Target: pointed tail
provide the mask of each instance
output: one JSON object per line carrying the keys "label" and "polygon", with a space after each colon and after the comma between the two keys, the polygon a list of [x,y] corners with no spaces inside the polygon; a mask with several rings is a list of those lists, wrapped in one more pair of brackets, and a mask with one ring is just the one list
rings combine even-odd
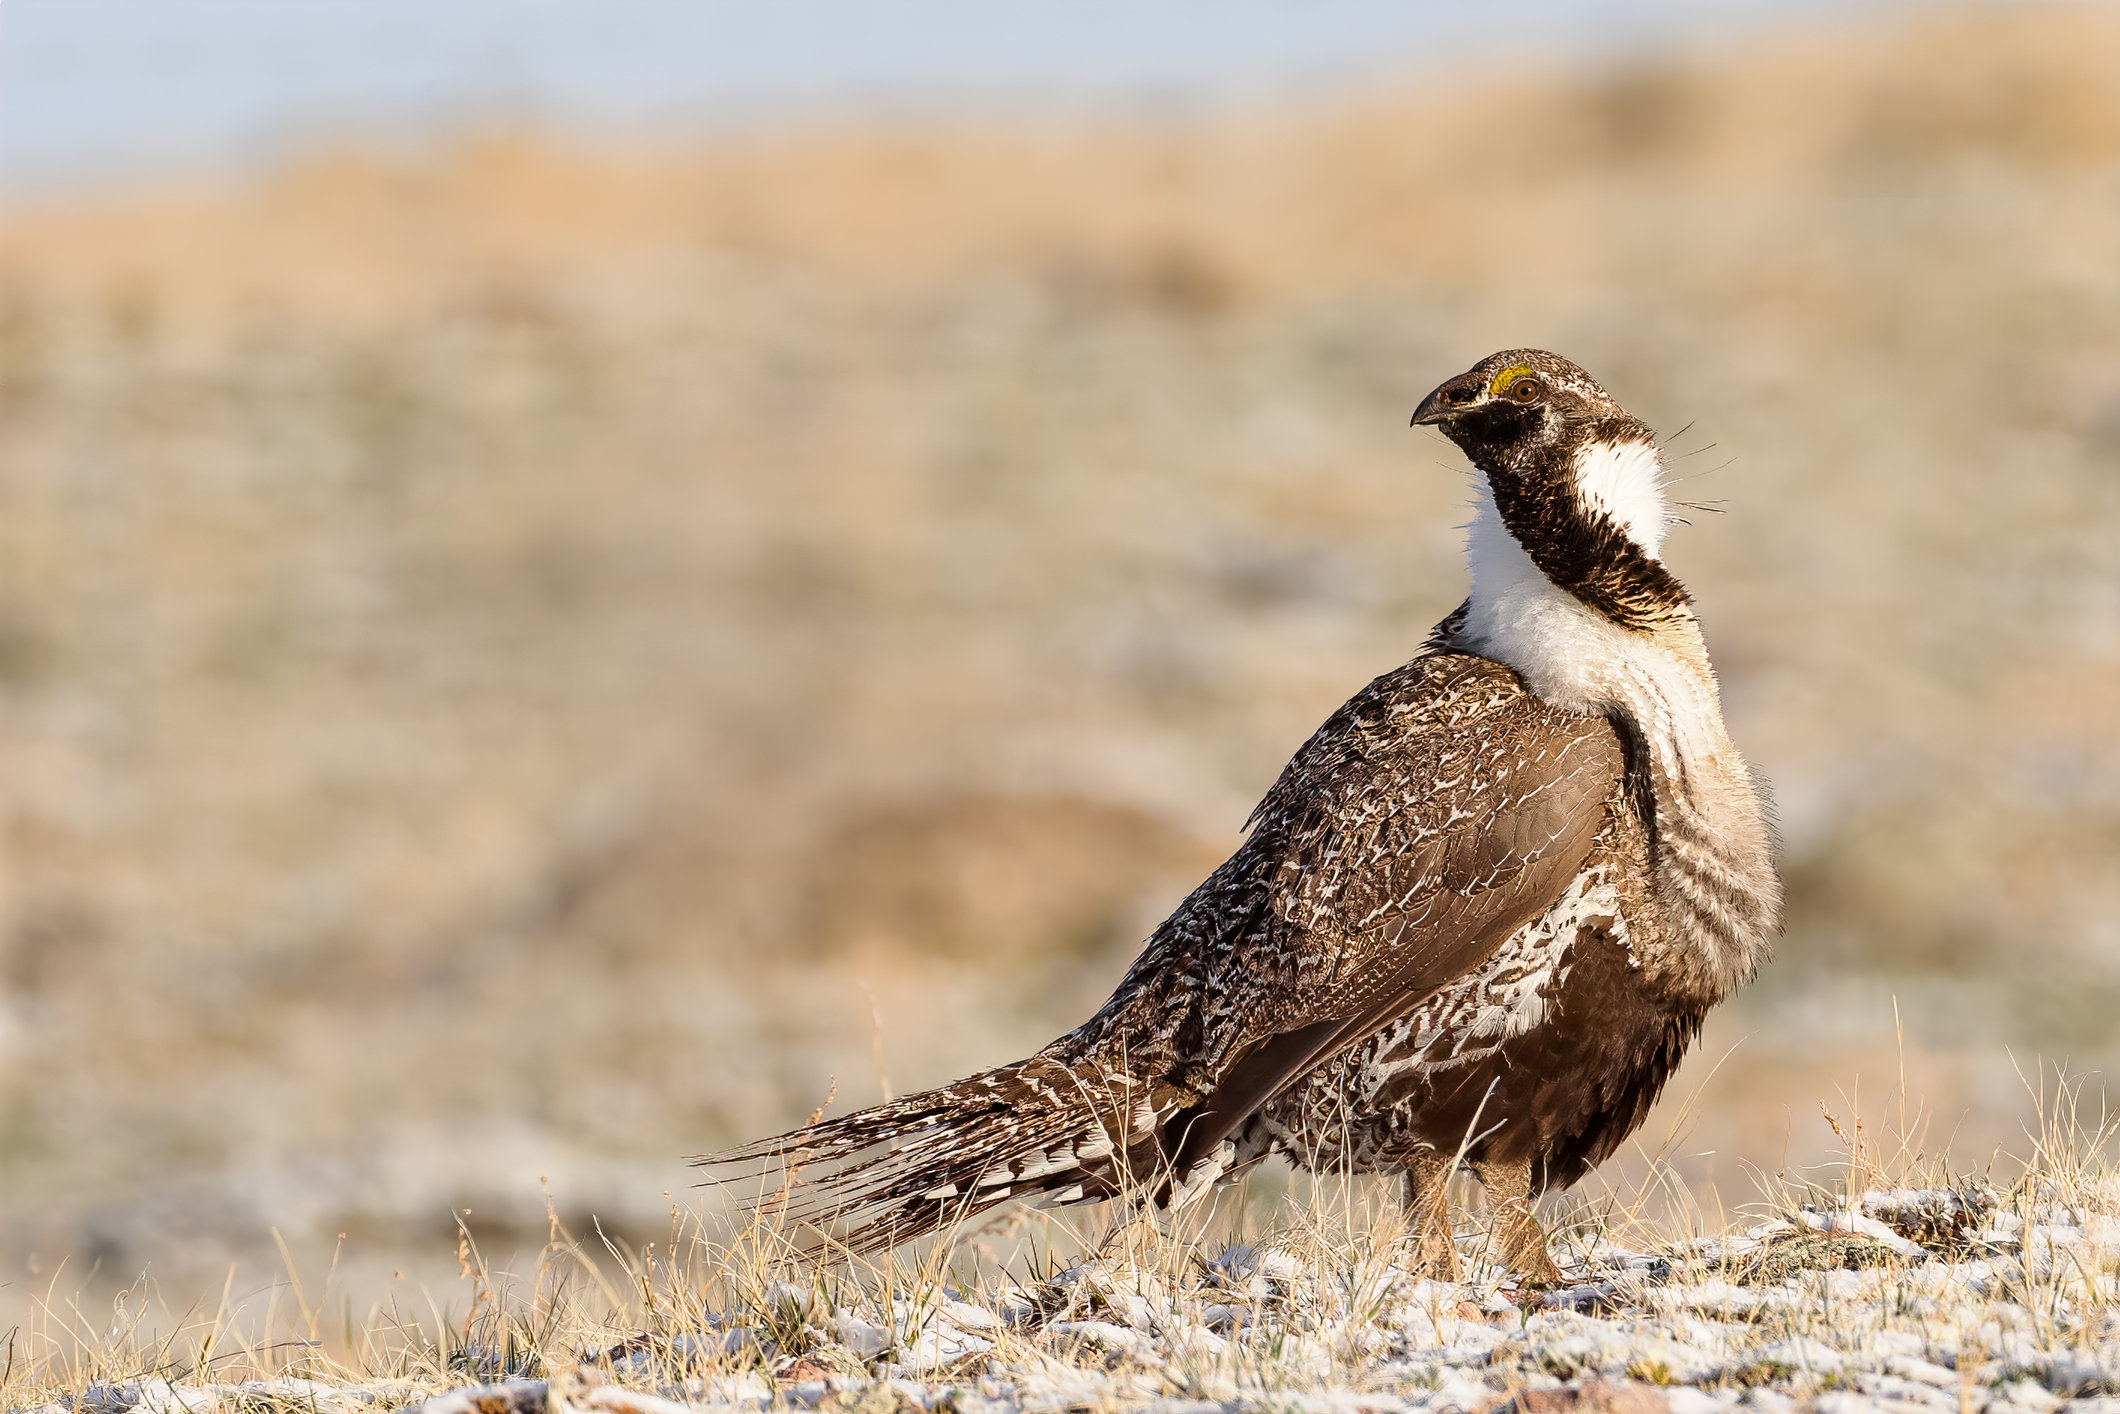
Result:
{"label": "pointed tail", "polygon": [[1013,1198],[1041,1197],[1049,1204],[1097,1200],[1123,1193],[1135,1178],[1148,1179],[1159,1162],[1157,1111],[1144,1084],[1095,1062],[1069,1064],[1043,1054],[942,1087],[692,1160],[696,1167],[779,1168],[783,1182],[744,1202],[751,1211],[830,1233],[828,1245],[864,1256],[924,1236]]}

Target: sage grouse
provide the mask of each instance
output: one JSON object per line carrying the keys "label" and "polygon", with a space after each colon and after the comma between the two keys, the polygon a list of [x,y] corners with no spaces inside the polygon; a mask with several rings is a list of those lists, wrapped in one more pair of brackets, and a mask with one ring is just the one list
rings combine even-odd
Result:
{"label": "sage grouse", "polygon": [[1402,1173],[1427,1262],[1454,1270],[1443,1188],[1460,1158],[1487,1187],[1503,1258],[1535,1281],[1555,1276],[1530,1200],[1581,1178],[1638,1125],[1714,1005],[1753,973],[1776,932],[1780,893],[1760,790],[1724,730],[1716,682],[1687,593],[1659,559],[1669,517],[1654,436],[1576,365],[1545,351],[1498,352],[1433,391],[1412,417],[1455,441],[1480,474],[1469,544],[1472,590],[1411,662],[1371,682],[1299,750],[1251,817],[1247,841],[1157,928],[1109,1001],[1087,1022],[1025,1061],[699,1160],[706,1164],[785,1164],[785,1215],[836,1231],[851,1252],[879,1251],[1016,1197],[1068,1204],[1133,1192],[1175,1206],[1276,1150],[1308,1166]]}

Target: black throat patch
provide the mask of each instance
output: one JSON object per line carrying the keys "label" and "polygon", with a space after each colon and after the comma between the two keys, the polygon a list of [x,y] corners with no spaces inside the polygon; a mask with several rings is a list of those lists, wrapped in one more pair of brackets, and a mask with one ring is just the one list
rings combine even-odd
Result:
{"label": "black throat patch", "polygon": [[1651,429],[1625,413],[1552,427],[1538,410],[1495,403],[1445,428],[1486,478],[1504,526],[1548,579],[1621,627],[1644,630],[1686,608],[1691,598],[1677,579],[1638,545],[1610,515],[1587,504],[1576,486],[1575,465],[1586,447],[1599,443],[1615,446],[1654,440]]}

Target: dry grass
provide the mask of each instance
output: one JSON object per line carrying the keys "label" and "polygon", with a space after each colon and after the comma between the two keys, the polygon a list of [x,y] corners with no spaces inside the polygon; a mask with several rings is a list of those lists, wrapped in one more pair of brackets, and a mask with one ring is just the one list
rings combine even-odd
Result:
{"label": "dry grass", "polygon": [[170,1305],[149,1283],[118,1294],[109,1315],[49,1303],[10,1336],[0,1408],[202,1410],[393,1407],[470,1385],[519,1410],[574,1405],[621,1414],[670,1414],[669,1405],[787,1404],[835,1409],[1129,1407],[1171,1400],[1239,1401],[1244,1407],[1481,1409],[1511,1397],[1573,1389],[1592,1401],[1638,1384],[1659,1408],[1684,1389],[1725,1405],[1848,1391],[1880,1398],[1940,1398],[1907,1382],[1951,1385],[1962,1409],[2049,1409],[2058,1397],[2120,1390],[2120,1120],[2087,1116],[2084,1079],[2055,1073],[2030,1080],[2038,1121],[2005,1172],[1954,1173],[1901,1114],[1880,1143],[1851,1120],[1835,1173],[1820,1183],[1767,1179],[1739,1213],[1702,1208],[1666,1164],[1650,1158],[1642,1181],[1568,1199],[1554,1224],[1555,1251],[1572,1285],[1545,1296],[1521,1291],[1491,1259],[1478,1221],[1458,1225],[1469,1278],[1459,1286],[1418,1279],[1395,1201],[1372,1184],[1327,1177],[1275,1196],[1241,1191],[1164,1221],[1130,1216],[1124,1203],[1046,1214],[1014,1209],[940,1240],[876,1260],[819,1260],[766,1216],[735,1230],[675,1207],[663,1240],[629,1245],[549,1219],[549,1240],[523,1272],[496,1271],[465,1228],[457,1241],[458,1280],[441,1293],[357,1311],[329,1274],[307,1289],[292,1260],[265,1302]]}

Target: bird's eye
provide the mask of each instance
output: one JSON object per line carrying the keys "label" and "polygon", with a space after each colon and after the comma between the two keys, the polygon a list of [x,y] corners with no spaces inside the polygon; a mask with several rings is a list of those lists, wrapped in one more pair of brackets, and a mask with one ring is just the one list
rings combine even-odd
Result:
{"label": "bird's eye", "polygon": [[1511,383],[1508,394],[1516,403],[1529,404],[1537,401],[1545,391],[1543,383],[1538,379],[1530,377],[1520,377]]}

